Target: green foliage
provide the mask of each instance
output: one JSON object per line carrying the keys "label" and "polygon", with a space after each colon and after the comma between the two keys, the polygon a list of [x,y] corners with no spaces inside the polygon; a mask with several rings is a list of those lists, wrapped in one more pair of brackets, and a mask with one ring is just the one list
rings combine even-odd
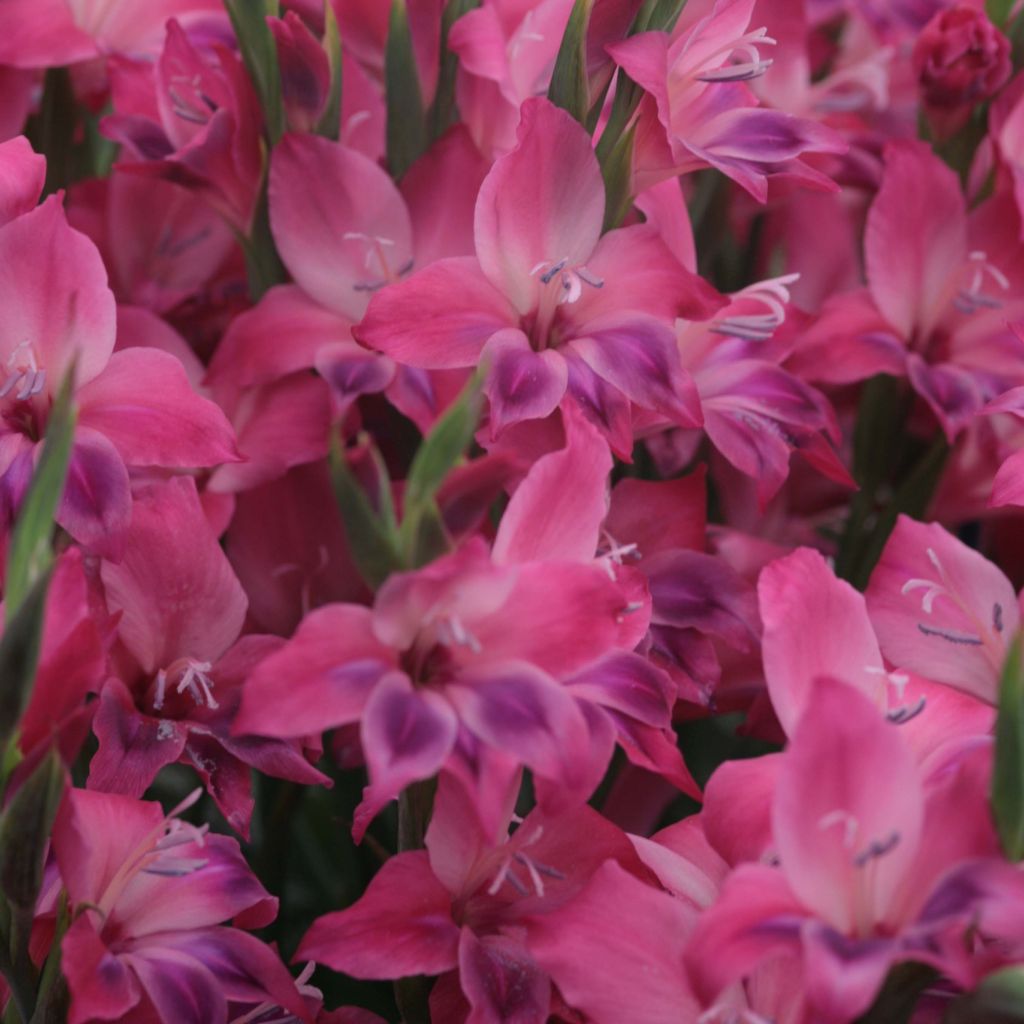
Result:
{"label": "green foliage", "polygon": [[589,107],[589,97],[586,62],[586,37],[594,0],[575,0],[557,55],[547,97],[556,105],[564,109],[582,124],[586,124]]}
{"label": "green foliage", "polygon": [[991,794],[992,812],[1003,849],[1009,859],[1015,861],[1024,860],[1024,664],[1022,660],[1022,638],[1019,634],[1011,644],[1003,669],[999,694],[998,714],[995,731],[996,742]]}
{"label": "green foliage", "polygon": [[267,138],[271,146],[275,145],[284,133],[285,117],[281,92],[280,73],[274,37],[266,21],[267,15],[278,15],[277,2],[268,3],[263,0],[225,0],[225,5],[235,33],[243,60],[260,102]]}
{"label": "green foliage", "polygon": [[387,162],[392,176],[399,180],[426,148],[427,136],[422,94],[411,37],[406,0],[392,0],[388,35],[385,53],[385,93],[387,118],[386,139]]}

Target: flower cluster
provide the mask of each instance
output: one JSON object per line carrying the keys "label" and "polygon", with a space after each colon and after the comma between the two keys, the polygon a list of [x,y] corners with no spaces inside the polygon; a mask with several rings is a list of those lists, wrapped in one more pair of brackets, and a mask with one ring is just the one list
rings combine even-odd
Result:
{"label": "flower cluster", "polygon": [[5,1024],[426,1024],[886,1024],[1024,1020],[1024,560],[1024,17],[1020,3],[919,0],[6,0],[0,7],[0,877],[0,1006]]}

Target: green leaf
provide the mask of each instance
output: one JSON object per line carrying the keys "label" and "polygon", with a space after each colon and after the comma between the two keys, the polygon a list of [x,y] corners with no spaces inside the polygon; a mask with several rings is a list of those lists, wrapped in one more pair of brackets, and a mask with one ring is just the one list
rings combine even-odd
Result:
{"label": "green leaf", "polygon": [[1024,967],[1014,966],[994,972],[982,980],[975,991],[955,1001],[949,1008],[944,1018],[945,1024],[1021,1024],[1024,1020]]}
{"label": "green leaf", "polygon": [[386,145],[388,166],[393,177],[399,180],[425,149],[427,138],[422,96],[409,25],[406,0],[392,0],[388,35],[385,52],[385,90],[387,121],[386,132]]}
{"label": "green leaf", "polygon": [[406,480],[403,507],[403,518],[400,531],[400,548],[408,564],[418,567],[440,554],[449,546],[435,499],[438,490],[452,468],[459,462],[470,445],[479,419],[482,401],[482,374],[478,371],[422,442],[413,460]]}
{"label": "green leaf", "polygon": [[342,93],[342,53],[339,26],[330,0],[324,0],[325,28],[323,45],[328,57],[330,72],[330,85],[327,102],[324,110],[315,127],[315,133],[332,140],[336,141],[340,138]]}
{"label": "green leaf", "polygon": [[635,123],[623,134],[609,154],[601,169],[606,191],[606,201],[603,231],[607,232],[620,225],[630,209],[632,198],[632,165],[635,128]]}
{"label": "green leaf", "polygon": [[4,746],[14,734],[28,701],[38,664],[46,597],[50,574],[49,569],[40,576],[20,603],[13,617],[8,619],[0,640],[0,751],[5,775],[14,762],[12,753],[4,752]]}
{"label": "green leaf", "polygon": [[458,119],[455,98],[455,89],[458,57],[448,46],[448,38],[452,25],[467,12],[479,6],[481,0],[448,0],[443,12],[441,30],[439,74],[435,98],[428,114],[429,137],[431,141],[436,140]]}
{"label": "green leaf", "polygon": [[1010,861],[1024,860],[1024,660],[1022,656],[1023,639],[1020,633],[1011,643],[1002,673],[995,733],[995,752],[991,796],[992,811],[1003,850]]}
{"label": "green leaf", "polygon": [[42,452],[13,530],[8,556],[4,592],[6,622],[11,623],[28,591],[48,568],[52,560],[51,542],[55,515],[62,496],[70,457],[76,414],[72,406],[75,368],[74,362],[67,372],[49,416]]}
{"label": "green leaf", "polygon": [[986,0],[985,9],[990,20],[997,26],[1004,26],[1007,22],[1012,8],[1014,4],[1014,0]]}
{"label": "green leaf", "polygon": [[274,36],[266,22],[268,14],[276,15],[278,5],[260,0],[225,0],[225,5],[247,70],[261,104],[267,137],[273,147],[284,133],[285,119],[281,93],[280,73]]}
{"label": "green leaf", "polygon": [[239,238],[244,256],[250,297],[255,304],[272,286],[287,281],[287,274],[277,249],[270,225],[268,199],[268,182],[265,177],[258,199],[249,236]]}
{"label": "green leaf", "polygon": [[57,752],[52,749],[17,790],[0,818],[0,889],[12,907],[33,912],[42,883],[45,851],[64,785],[64,768]]}
{"label": "green leaf", "polygon": [[336,433],[332,438],[330,454],[330,465],[332,484],[341,515],[350,551],[357,568],[367,585],[374,590],[393,572],[403,568],[394,528],[387,521],[387,514],[379,515],[350,469]]}
{"label": "green leaf", "polygon": [[564,109],[582,124],[585,124],[590,107],[586,63],[586,38],[594,0],[575,0],[557,55],[547,97],[556,105]]}
{"label": "green leaf", "polygon": [[658,31],[671,32],[686,5],[686,0],[646,0],[636,18],[630,34],[636,34],[647,31]]}

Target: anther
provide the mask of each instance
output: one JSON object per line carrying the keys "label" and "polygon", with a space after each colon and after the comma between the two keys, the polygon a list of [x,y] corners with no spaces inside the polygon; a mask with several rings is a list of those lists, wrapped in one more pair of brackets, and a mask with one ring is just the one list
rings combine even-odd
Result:
{"label": "anther", "polygon": [[855,856],[853,863],[857,867],[863,867],[873,860],[879,858],[892,851],[898,844],[901,838],[899,833],[894,831],[885,840],[872,840],[866,848]]}

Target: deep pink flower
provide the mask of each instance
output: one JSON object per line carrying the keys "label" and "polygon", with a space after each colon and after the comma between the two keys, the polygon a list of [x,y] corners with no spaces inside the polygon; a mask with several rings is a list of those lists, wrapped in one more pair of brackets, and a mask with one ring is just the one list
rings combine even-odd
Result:
{"label": "deep pink flower", "polygon": [[27,488],[54,396],[73,361],[76,368],[75,402],[79,411],[68,477],[57,519],[77,541],[103,554],[116,554],[130,516],[128,466],[187,468],[212,465],[237,459],[231,430],[220,409],[194,392],[179,361],[164,353],[140,348],[114,352],[115,309],[100,256],[90,241],[69,227],[57,196],[0,227],[0,314],[5,340],[0,347],[4,376],[0,391],[0,502],[9,525]]}
{"label": "deep pink flower", "polygon": [[935,938],[955,928],[961,934],[977,920],[972,894],[955,882],[954,870],[975,858],[994,856],[998,847],[984,803],[986,757],[967,758],[926,782],[898,726],[885,721],[866,698],[848,685],[824,678],[817,683],[780,766],[772,803],[772,838],[779,865],[743,864],[727,878],[720,898],[698,923],[687,955],[689,968],[702,997],[708,1001],[767,957],[784,953],[801,957],[806,998],[820,1021],[847,1021],[870,1005],[892,962],[918,958],[942,968]]}
{"label": "deep pink flower", "polygon": [[89,788],[141,796],[161,768],[178,760],[194,767],[231,825],[246,836],[253,805],[250,768],[311,785],[328,781],[306,761],[298,744],[230,734],[239,703],[242,682],[255,665],[281,644],[275,637],[239,636],[247,606],[245,596],[205,519],[191,479],[180,479],[147,488],[137,498],[122,560],[102,563],[101,575],[110,611],[119,615],[118,635],[122,645],[115,674],[104,686],[93,727],[100,745],[90,764]]}
{"label": "deep pink flower", "polygon": [[484,361],[489,367],[485,390],[490,400],[491,438],[513,423],[550,415],[568,394],[577,400],[622,456],[631,452],[630,402],[691,427],[701,421],[692,385],[680,366],[669,325],[677,314],[700,319],[715,310],[721,301],[712,288],[677,262],[651,227],[637,225],[600,236],[605,196],[598,164],[585,131],[563,111],[540,99],[524,103],[517,148],[494,165],[479,191],[475,217],[476,258],[444,259],[375,294],[355,334],[358,339],[403,364],[430,369],[470,367]]}
{"label": "deep pink flower", "polygon": [[156,65],[116,58],[110,62],[114,113],[102,120],[104,134],[125,146],[135,159],[120,162],[119,170],[165,179],[199,193],[235,230],[248,235],[262,176],[261,119],[257,98],[238,54],[216,42],[208,53],[201,50],[176,20],[168,21],[166,41]]}
{"label": "deep pink flower", "polygon": [[73,789],[66,794],[53,829],[53,848],[74,919],[62,941],[62,969],[71,992],[70,1024],[127,1019],[135,1011],[165,1024],[227,1024],[227,1002],[272,1002],[307,1020],[307,1009],[287,971],[273,952],[252,935],[221,923],[232,920],[252,928],[268,924],[276,914],[276,902],[252,875],[233,839],[208,833],[175,817],[198,798],[198,790],[166,817],[160,805],[116,795]]}
{"label": "deep pink flower", "polygon": [[807,153],[845,153],[846,143],[837,133],[819,123],[779,111],[759,108],[754,94],[743,84],[769,70],[772,59],[761,56],[760,48],[774,43],[763,29],[748,31],[755,0],[718,0],[708,14],[672,37],[660,32],[643,32],[609,48],[616,63],[651,96],[648,106],[643,107],[636,172],[641,187],[667,177],[710,166],[729,176],[761,202],[767,198],[767,178],[781,173],[823,188],[835,188],[832,181],[800,159]]}
{"label": "deep pink flower", "polygon": [[1012,72],[1009,40],[992,23],[982,9],[964,4],[956,4],[938,12],[925,26],[914,44],[912,62],[925,108],[933,118],[937,118],[944,132],[949,133],[963,123],[973,107],[994,95],[1008,80]]}

